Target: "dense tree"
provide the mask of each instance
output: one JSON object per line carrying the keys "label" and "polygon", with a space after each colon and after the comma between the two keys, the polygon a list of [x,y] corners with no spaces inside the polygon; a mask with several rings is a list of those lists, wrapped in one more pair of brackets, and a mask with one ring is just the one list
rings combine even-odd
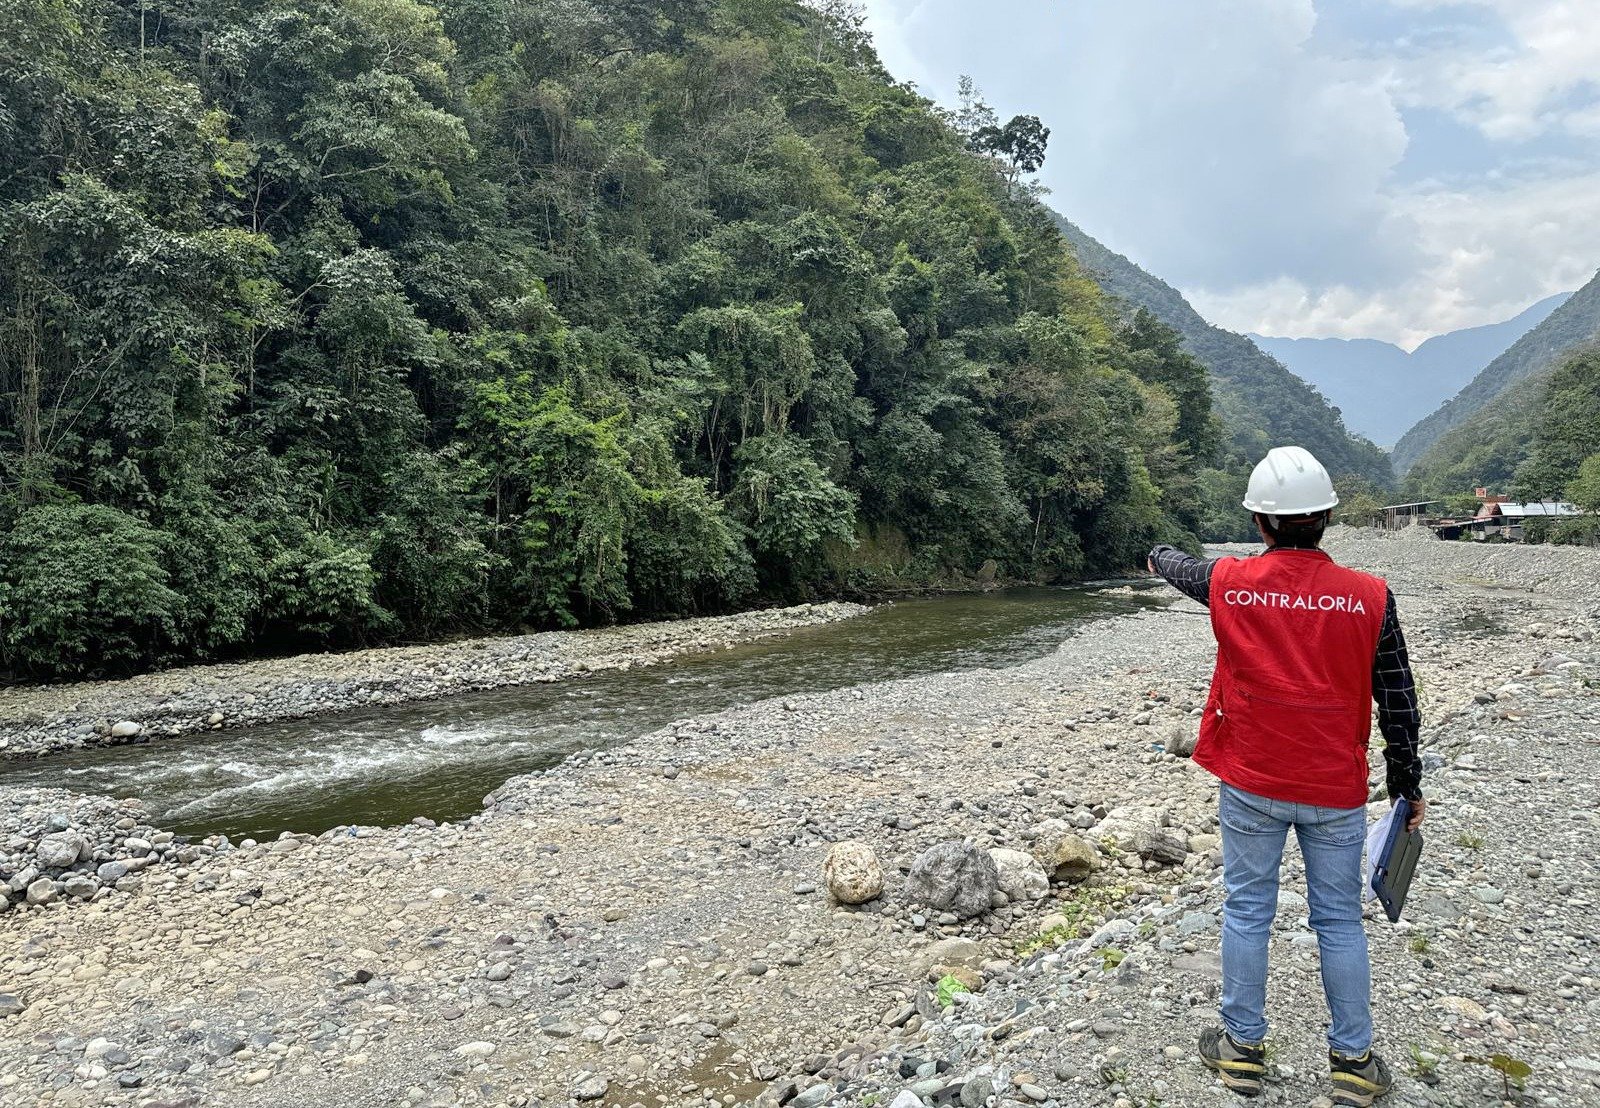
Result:
{"label": "dense tree", "polygon": [[13,0],[0,17],[0,245],[0,669],[49,674],[466,630],[601,622],[970,573],[992,558],[1007,575],[1048,579],[1131,566],[1154,538],[1186,541],[1213,519],[1206,500],[1226,478],[1206,374],[1152,318],[1120,323],[1042,208],[1014,184],[1041,164],[1049,132],[1030,116],[1000,128],[974,89],[961,122],[885,76],[849,0],[606,0],[229,0],[132,6],[105,0]]}
{"label": "dense tree", "polygon": [[1580,465],[1576,474],[1567,486],[1566,493],[1571,502],[1587,512],[1600,513],[1600,452],[1590,456]]}
{"label": "dense tree", "polygon": [[1050,131],[1037,116],[1015,116],[1003,126],[988,125],[981,128],[972,136],[972,144],[975,149],[998,159],[1005,167],[1009,195],[1022,175],[1035,173],[1043,166],[1047,154]]}

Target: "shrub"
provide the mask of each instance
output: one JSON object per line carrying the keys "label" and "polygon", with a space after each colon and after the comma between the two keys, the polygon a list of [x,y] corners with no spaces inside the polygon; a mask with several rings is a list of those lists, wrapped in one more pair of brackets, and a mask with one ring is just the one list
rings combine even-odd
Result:
{"label": "shrub", "polygon": [[11,670],[79,673],[151,661],[161,643],[170,643],[182,599],[170,586],[164,563],[163,536],[139,518],[103,505],[48,505],[26,509],[0,544],[0,659]]}

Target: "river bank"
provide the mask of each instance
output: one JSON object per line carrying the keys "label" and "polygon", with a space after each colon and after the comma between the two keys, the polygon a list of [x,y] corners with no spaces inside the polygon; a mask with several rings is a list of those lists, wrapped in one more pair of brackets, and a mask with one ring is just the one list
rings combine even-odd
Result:
{"label": "river bank", "polygon": [[[1213,782],[1174,750],[1193,729],[1210,665],[1208,626],[1179,607],[1091,624],[1049,657],[1012,668],[951,673],[778,699],[679,722],[629,744],[506,783],[483,814],[461,823],[299,836],[148,871],[142,888],[80,905],[12,909],[0,922],[0,1104],[378,1106],[774,1103],[887,1103],[912,1086],[928,1103],[1210,1105],[1228,1102],[1187,1052],[1215,1008],[1218,891]],[[1418,1058],[1395,1095],[1403,1105],[1488,1103],[1500,1079],[1465,1058],[1502,1051],[1530,1063],[1529,1098],[1553,1106],[1593,1104],[1600,1093],[1594,782],[1600,781],[1600,665],[1594,552],[1482,548],[1338,534],[1334,554],[1392,580],[1424,693],[1430,799],[1428,868],[1405,926],[1371,923],[1382,1047],[1401,1071]],[[1042,852],[1063,825],[1078,833],[1098,868],[1081,884],[1019,884],[967,921],[903,901],[912,861],[941,840]],[[1313,1103],[1324,1082],[1314,953],[1293,859],[1273,962],[1274,1103]],[[858,908],[832,905],[821,882],[821,859],[841,840],[869,845],[886,870],[885,894]],[[946,1015],[934,1004],[926,978],[935,966],[971,984]]]}
{"label": "river bank", "polygon": [[119,680],[0,688],[0,760],[37,757],[86,746],[145,742],[201,732],[306,718],[359,708],[436,699],[464,693],[654,664],[688,653],[715,650],[792,629],[849,618],[869,610],[860,604],[829,602],[719,616],[567,632],[549,632],[179,668]]}

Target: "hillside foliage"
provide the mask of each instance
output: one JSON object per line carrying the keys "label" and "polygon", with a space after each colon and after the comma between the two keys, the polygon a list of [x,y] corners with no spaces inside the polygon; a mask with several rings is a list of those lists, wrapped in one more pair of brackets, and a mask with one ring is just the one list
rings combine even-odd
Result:
{"label": "hillside foliage", "polygon": [[1548,373],[1517,382],[1469,420],[1442,436],[1413,468],[1407,479],[1408,489],[1420,497],[1450,498],[1482,486],[1520,500],[1570,500],[1589,510],[1600,510],[1600,345],[1586,345],[1569,354]]}
{"label": "hillside foliage", "polygon": [[0,18],[0,240],[0,665],[17,676],[106,671],[224,655],[673,614],[970,572],[992,558],[1006,575],[1049,580],[1134,566],[1152,540],[1187,541],[1231,494],[1205,370],[1153,318],[1121,319],[1077,266],[1054,221],[1019,179],[1045,156],[1049,132],[1030,116],[970,129],[883,73],[852,5],[781,0],[295,0],[173,0],[158,7],[97,0],[13,0]]}
{"label": "hillside foliage", "polygon": [[[1386,455],[1372,442],[1348,431],[1340,413],[1320,392],[1244,336],[1214,326],[1199,315],[1178,290],[1102,245],[1059,214],[1056,218],[1083,263],[1125,315],[1145,311],[1180,334],[1185,350],[1210,370],[1217,410],[1225,431],[1225,458],[1210,480],[1235,482],[1242,496],[1242,477],[1272,446],[1299,445],[1309,449],[1328,468],[1340,485],[1388,491],[1395,479]],[[1249,532],[1249,523],[1234,514],[1217,523]]]}
{"label": "hillside foliage", "polygon": [[[1600,273],[1487,366],[1455,396],[1404,434],[1394,447],[1393,460],[1396,472],[1412,483],[1436,481],[1439,471],[1472,454],[1487,462],[1510,456],[1497,451],[1488,455],[1471,441],[1490,432],[1496,422],[1530,418],[1527,411],[1541,397],[1540,382],[1573,350],[1600,337]],[[1477,432],[1464,432],[1445,443],[1446,436],[1476,420]],[[1521,382],[1535,382],[1527,388],[1517,388]],[[1500,415],[1490,413],[1493,404]],[[1423,472],[1413,475],[1414,466]]]}

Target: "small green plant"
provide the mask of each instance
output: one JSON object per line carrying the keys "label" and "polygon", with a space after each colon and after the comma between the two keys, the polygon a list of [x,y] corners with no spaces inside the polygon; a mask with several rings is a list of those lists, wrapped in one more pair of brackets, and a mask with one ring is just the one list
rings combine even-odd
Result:
{"label": "small green plant", "polygon": [[1462,832],[1455,838],[1455,845],[1474,850],[1481,850],[1485,843],[1485,839],[1483,835],[1467,832]]}
{"label": "small green plant", "polygon": [[1111,946],[1107,946],[1100,951],[1102,962],[1102,968],[1107,971],[1114,969],[1122,963],[1126,957],[1126,953],[1121,949]]}
{"label": "small green plant", "polygon": [[1046,930],[1020,944],[1017,949],[1018,958],[1025,958],[1043,949],[1051,949],[1080,937],[1075,925],[1061,925]]}
{"label": "small green plant", "polygon": [[1025,958],[1043,949],[1050,949],[1089,936],[1097,924],[1125,900],[1129,894],[1129,889],[1119,886],[1081,886],[1069,900],[1062,903],[1058,910],[1067,922],[1048,929],[1018,945],[1017,952],[1019,958]]}
{"label": "small green plant", "polygon": [[1156,926],[1153,920],[1146,919],[1139,924],[1138,933],[1141,938],[1148,939],[1152,937],[1156,931]]}
{"label": "small green plant", "polygon": [[953,1006],[955,994],[970,992],[970,988],[953,975],[945,975],[936,984],[936,1001],[941,1009],[947,1009]]}
{"label": "small green plant", "polygon": [[1123,1084],[1128,1080],[1129,1070],[1126,1065],[1114,1065],[1108,1064],[1102,1066],[1100,1070],[1100,1077],[1104,1085],[1108,1087]]}
{"label": "small green plant", "polygon": [[1409,942],[1409,948],[1412,953],[1419,955],[1425,954],[1429,948],[1429,940],[1427,936],[1422,934],[1414,934]]}
{"label": "small green plant", "polygon": [[1411,1060],[1411,1070],[1413,1075],[1420,1080],[1429,1080],[1436,1076],[1439,1063],[1439,1057],[1429,1052],[1424,1051],[1415,1044],[1410,1044],[1409,1049]]}
{"label": "small green plant", "polygon": [[1524,1089],[1527,1078],[1532,1075],[1532,1067],[1524,1061],[1503,1053],[1495,1053],[1486,1058],[1475,1056],[1464,1056],[1464,1061],[1483,1065],[1499,1073],[1502,1077],[1505,1099],[1511,1099],[1513,1086],[1518,1090]]}

